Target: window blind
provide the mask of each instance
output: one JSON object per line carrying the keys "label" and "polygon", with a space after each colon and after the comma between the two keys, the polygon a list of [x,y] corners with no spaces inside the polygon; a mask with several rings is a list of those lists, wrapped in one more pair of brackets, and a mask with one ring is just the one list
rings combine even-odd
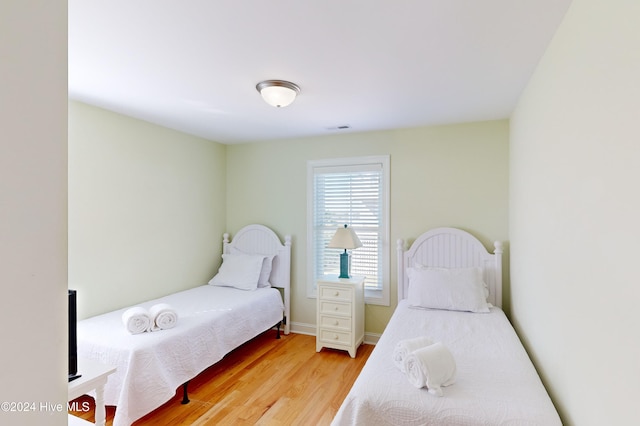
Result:
{"label": "window blind", "polygon": [[331,249],[326,247],[338,228],[346,224],[353,229],[364,246],[351,251],[351,275],[365,275],[365,288],[372,290],[381,290],[383,285],[382,278],[382,221],[383,196],[382,189],[383,170],[381,164],[363,164],[365,165],[320,167],[314,169],[313,184],[313,216],[315,267],[316,280],[326,274],[338,274],[340,267],[339,261],[340,249]]}

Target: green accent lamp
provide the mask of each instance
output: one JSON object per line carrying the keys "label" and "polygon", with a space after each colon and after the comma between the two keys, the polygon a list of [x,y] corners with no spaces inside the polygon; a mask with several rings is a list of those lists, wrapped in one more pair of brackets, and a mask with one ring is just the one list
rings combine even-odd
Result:
{"label": "green accent lamp", "polygon": [[349,254],[347,253],[347,249],[355,249],[363,246],[355,232],[345,224],[343,228],[338,228],[336,232],[327,247],[330,248],[337,248],[344,249],[344,252],[340,256],[340,273],[339,278],[350,278],[349,272]]}

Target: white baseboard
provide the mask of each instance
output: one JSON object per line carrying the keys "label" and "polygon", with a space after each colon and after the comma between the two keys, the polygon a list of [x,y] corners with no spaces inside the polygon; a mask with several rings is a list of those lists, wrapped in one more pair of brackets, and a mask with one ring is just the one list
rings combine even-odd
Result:
{"label": "white baseboard", "polygon": [[290,325],[290,331],[295,333],[315,336],[316,334],[316,326],[315,324],[311,324],[292,322]]}
{"label": "white baseboard", "polygon": [[365,344],[376,345],[379,340],[381,336],[380,334],[372,333],[366,333],[365,331],[364,342]]}
{"label": "white baseboard", "polygon": [[[311,324],[303,323],[292,322],[290,325],[290,331],[294,333],[301,334],[316,336],[316,331],[317,329],[315,324]],[[377,344],[378,341],[381,335],[374,333],[369,333],[365,332],[364,343],[373,345]]]}

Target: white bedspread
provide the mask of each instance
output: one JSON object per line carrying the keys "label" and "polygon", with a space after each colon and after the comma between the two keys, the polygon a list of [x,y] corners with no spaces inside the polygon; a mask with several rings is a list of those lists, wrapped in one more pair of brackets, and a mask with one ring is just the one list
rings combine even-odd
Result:
{"label": "white bedspread", "polygon": [[105,390],[105,404],[117,406],[113,426],[125,426],[155,409],[173,397],[178,387],[221,359],[229,352],[282,320],[284,307],[279,291],[273,288],[260,288],[255,291],[244,291],[231,288],[205,285],[139,304],[147,309],[158,303],[167,303],[175,309],[179,318],[174,328],[134,335],[130,334],[122,324],[122,314],[127,308],[83,320],[78,322],[78,356],[93,359],[117,367],[116,372],[109,377]]}
{"label": "white bedspread", "polygon": [[[561,421],[529,358],[502,310],[493,307],[488,314],[412,309],[402,300],[362,371],[335,417],[332,425],[532,425],[561,425]],[[457,366],[456,382],[447,388],[443,397],[434,396],[425,389],[418,389],[411,385],[405,375],[397,368],[392,359],[393,350],[398,341],[423,335],[435,342],[441,342],[451,351]]]}

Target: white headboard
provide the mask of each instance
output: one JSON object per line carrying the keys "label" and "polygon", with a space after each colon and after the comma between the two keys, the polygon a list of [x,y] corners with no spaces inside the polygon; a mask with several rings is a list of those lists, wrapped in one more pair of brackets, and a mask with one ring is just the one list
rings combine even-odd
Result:
{"label": "white headboard", "polygon": [[399,239],[397,243],[398,271],[398,301],[407,298],[408,280],[406,269],[417,264],[433,267],[452,268],[479,267],[483,269],[483,278],[489,289],[488,301],[498,307],[502,307],[502,243],[497,241],[494,243],[495,249],[494,254],[489,253],[478,239],[469,233],[460,229],[443,227],[430,230],[421,235],[416,239],[408,250],[404,250],[404,240]]}
{"label": "white headboard", "polygon": [[269,228],[265,226],[256,224],[246,226],[238,231],[231,242],[229,240],[229,234],[225,233],[223,237],[223,253],[230,253],[231,246],[247,254],[251,254],[274,255],[272,269],[269,281],[273,287],[282,288],[285,310],[285,318],[284,333],[289,335],[290,327],[290,290],[291,256],[291,236],[285,236],[285,242],[283,245],[278,236]]}

